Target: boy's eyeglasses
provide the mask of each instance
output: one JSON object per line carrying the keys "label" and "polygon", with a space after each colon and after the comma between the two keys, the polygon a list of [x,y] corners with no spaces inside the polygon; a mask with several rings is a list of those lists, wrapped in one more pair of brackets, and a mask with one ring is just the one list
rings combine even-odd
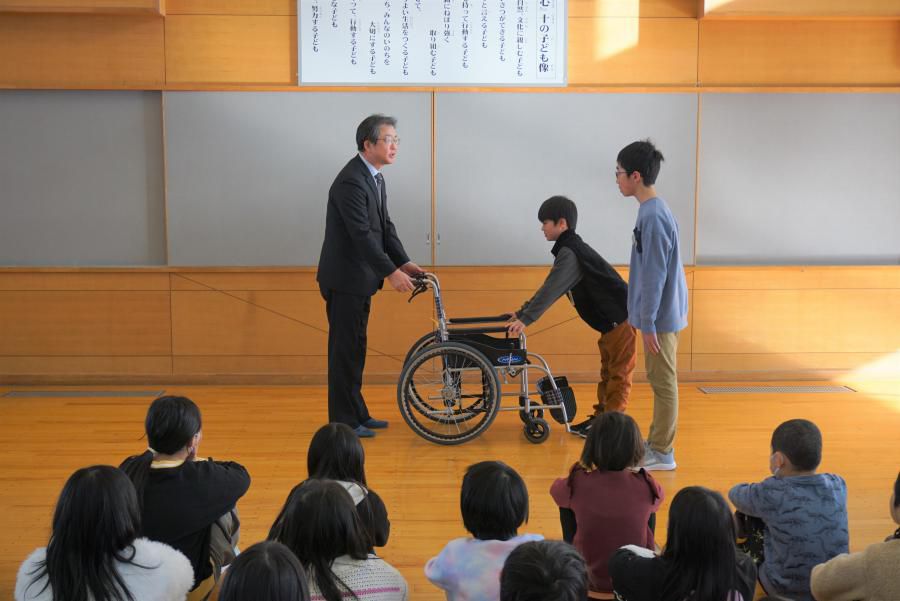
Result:
{"label": "boy's eyeglasses", "polygon": [[618,176],[623,174],[627,174],[627,172],[623,170],[616,170],[615,173],[615,177],[618,178]]}

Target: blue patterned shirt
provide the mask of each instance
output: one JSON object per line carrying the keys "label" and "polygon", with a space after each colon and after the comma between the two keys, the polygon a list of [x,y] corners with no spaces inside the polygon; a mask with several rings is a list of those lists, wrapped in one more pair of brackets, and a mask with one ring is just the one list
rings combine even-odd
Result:
{"label": "blue patterned shirt", "polygon": [[813,567],[849,550],[846,482],[840,476],[833,474],[815,474],[806,476],[770,477],[759,483],[735,485],[729,492],[729,498],[739,512],[762,519],[766,525],[764,536],[764,563],[759,567],[760,579],[776,589],[767,592],[781,594],[799,601],[812,601],[810,589],[810,572]]}

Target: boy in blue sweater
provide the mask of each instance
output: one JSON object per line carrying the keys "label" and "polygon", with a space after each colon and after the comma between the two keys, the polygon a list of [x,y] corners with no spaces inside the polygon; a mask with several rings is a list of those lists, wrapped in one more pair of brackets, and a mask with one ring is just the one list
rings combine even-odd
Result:
{"label": "boy in blue sweater", "polygon": [[664,155],[649,141],[639,141],[628,145],[618,153],[615,178],[623,196],[633,196],[640,204],[633,238],[630,265],[627,302],[629,323],[640,332],[644,346],[647,377],[654,394],[653,413],[643,467],[648,470],[675,470],[674,447],[678,413],[678,398],[676,360],[679,332],[687,326],[688,305],[686,280],[679,249],[679,233],[677,221],[665,201],[656,195],[655,184]]}
{"label": "boy in blue sweater", "polygon": [[[761,533],[763,554],[758,570],[759,581],[768,594],[784,595],[797,601],[811,601],[810,576],[813,567],[847,551],[849,544],[846,483],[840,476],[833,474],[817,474],[816,470],[821,460],[822,438],[818,427],[808,420],[794,419],[780,424],[773,433],[771,442],[770,471],[774,475],[758,483],[736,485],[729,491],[729,499],[740,514],[760,519],[764,525]],[[751,547],[753,538],[761,536],[759,532],[745,532]],[[738,521],[745,525],[752,521],[738,515]]]}

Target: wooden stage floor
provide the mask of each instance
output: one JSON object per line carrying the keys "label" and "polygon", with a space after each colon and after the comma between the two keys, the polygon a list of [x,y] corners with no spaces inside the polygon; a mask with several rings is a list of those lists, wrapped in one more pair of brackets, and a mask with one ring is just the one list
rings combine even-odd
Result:
{"label": "wooden stage floor", "polygon": [[[900,467],[900,381],[840,382],[857,389],[857,393],[775,394],[702,394],[694,381],[680,385],[681,411],[676,449],[677,471],[656,474],[668,497],[659,514],[657,542],[664,544],[668,502],[681,487],[700,484],[725,492],[734,483],[759,480],[768,475],[769,440],[772,429],[786,419],[801,417],[815,421],[824,432],[823,470],[839,473],[848,481],[851,548],[858,551],[895,530],[887,511],[890,489]],[[554,478],[564,475],[580,453],[583,441],[553,423],[550,438],[538,446],[525,441],[517,415],[502,412],[487,432],[474,442],[452,447],[432,445],[415,435],[400,418],[393,386],[368,386],[365,390],[373,415],[392,421],[389,429],[365,443],[369,484],[385,499],[392,524],[390,542],[381,554],[409,580],[412,600],[423,601],[444,599],[444,595],[425,580],[422,566],[451,538],[464,535],[458,505],[459,485],[466,466],[479,460],[500,459],[517,469],[527,481],[531,502],[530,521],[522,530],[560,538],[557,510],[547,491]],[[142,429],[145,412],[152,397],[2,397],[13,388],[0,386],[0,533],[0,598],[11,599],[17,566],[33,548],[47,543],[52,510],[61,486],[75,468],[93,464],[114,464],[146,447]],[[203,455],[242,462],[254,478],[248,495],[241,501],[242,548],[262,539],[291,487],[306,477],[305,456],[310,437],[326,419],[325,388],[320,386],[181,386],[81,387],[77,390],[157,390],[190,396],[200,405],[204,420]],[[650,386],[636,383],[629,410],[646,434],[651,412]],[[594,385],[575,384],[582,417],[593,401]],[[75,390],[49,386],[39,390]],[[767,381],[766,385],[791,384]]]}

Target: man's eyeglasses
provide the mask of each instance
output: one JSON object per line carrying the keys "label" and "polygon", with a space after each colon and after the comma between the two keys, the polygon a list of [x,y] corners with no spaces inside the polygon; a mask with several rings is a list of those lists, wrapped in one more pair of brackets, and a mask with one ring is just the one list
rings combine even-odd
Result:
{"label": "man's eyeglasses", "polygon": [[395,144],[399,146],[400,144],[400,138],[398,137],[388,135],[378,139],[383,140],[385,144],[389,146]]}
{"label": "man's eyeglasses", "polygon": [[620,175],[625,174],[627,175],[627,171],[621,170],[616,170],[615,172],[615,176],[617,179]]}

